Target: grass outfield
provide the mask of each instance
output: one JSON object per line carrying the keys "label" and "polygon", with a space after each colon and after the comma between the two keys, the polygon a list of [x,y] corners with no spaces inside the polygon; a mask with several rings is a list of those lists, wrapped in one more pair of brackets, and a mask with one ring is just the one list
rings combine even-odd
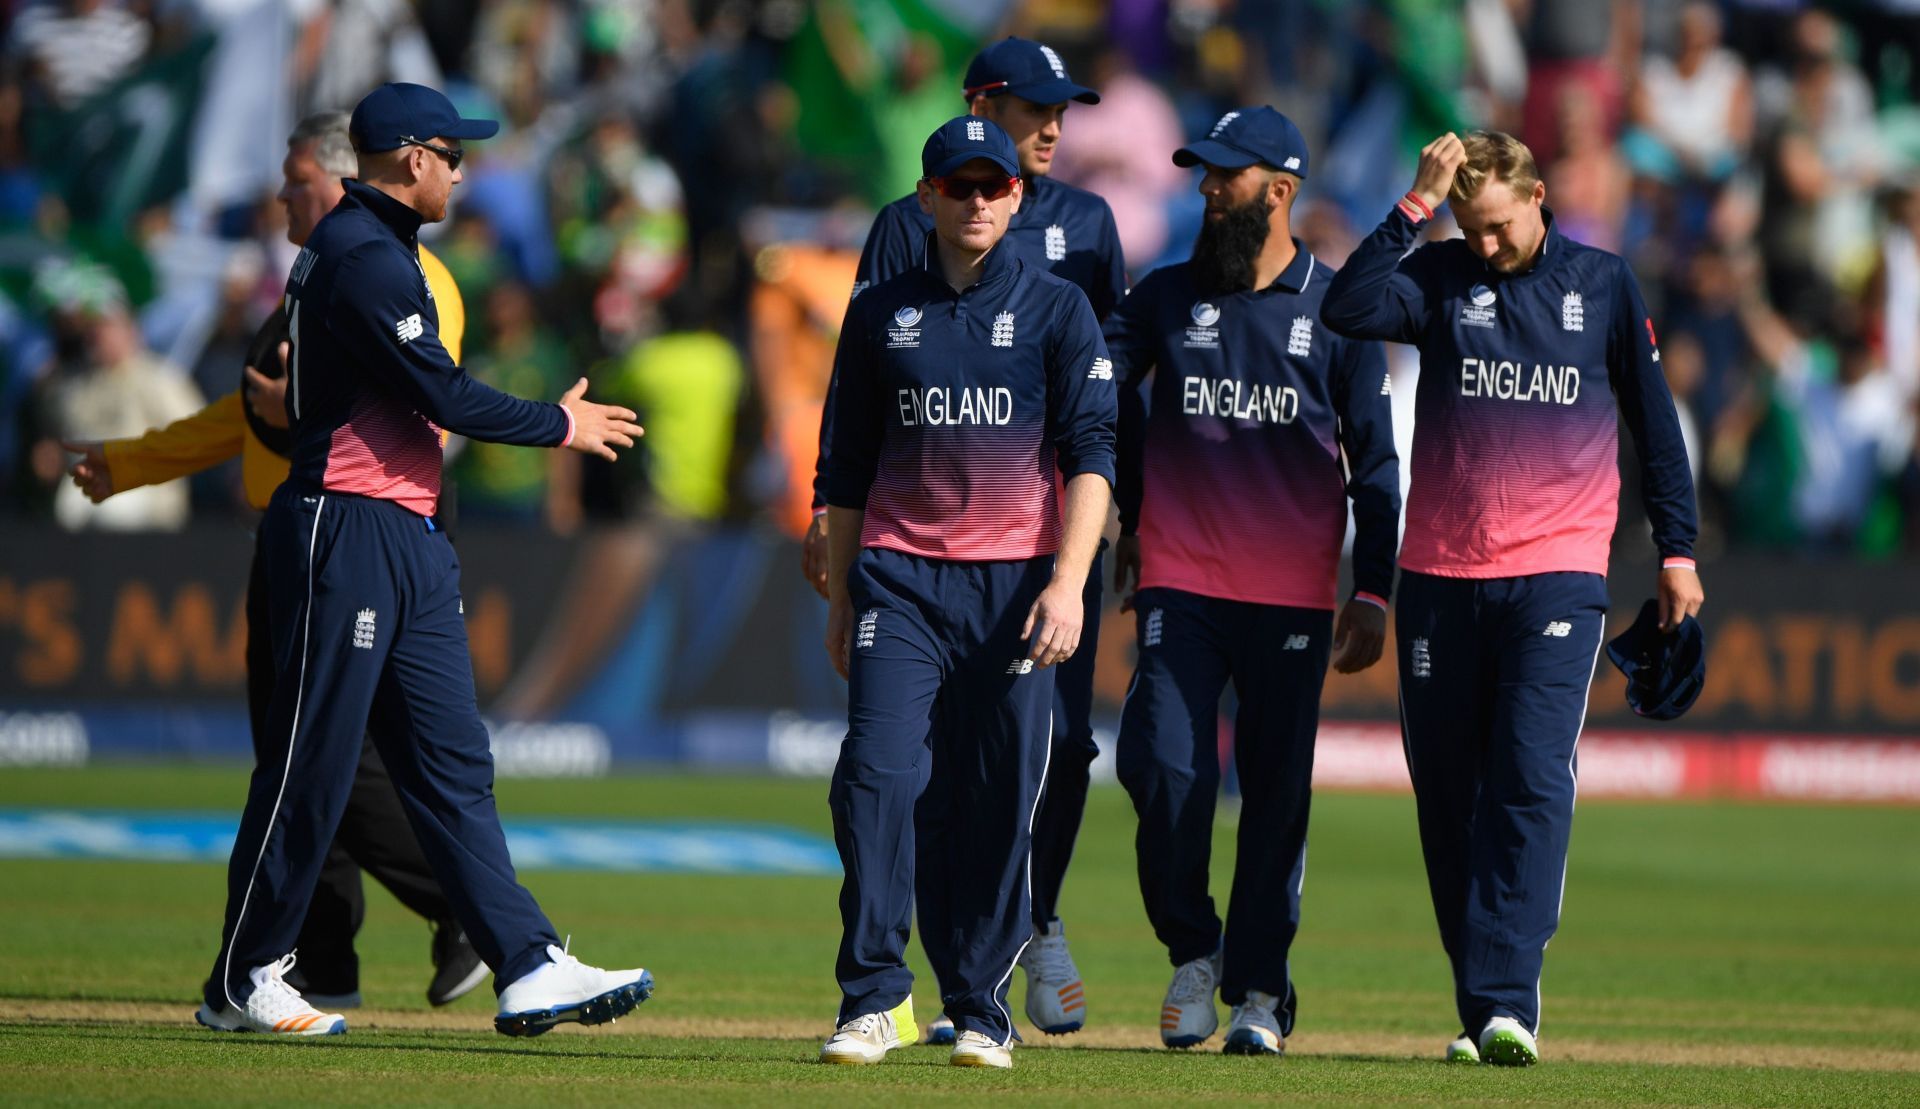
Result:
{"label": "grass outfield", "polygon": [[[1564,925],[1548,957],[1542,1047],[1547,1064],[1527,1071],[1447,1067],[1432,1061],[1458,1025],[1424,890],[1408,797],[1318,796],[1304,926],[1293,953],[1301,1019],[1284,1061],[1158,1050],[1155,1028],[1169,969],[1144,919],[1133,880],[1131,809],[1118,789],[1095,789],[1062,910],[1089,993],[1090,1029],[1046,1044],[1032,1031],[1010,1074],[947,1068],[944,1048],[906,1048],[876,1068],[828,1068],[812,1063],[838,1000],[830,972],[838,931],[834,879],[530,872],[524,878],[588,962],[651,967],[660,989],[633,1017],[601,1030],[562,1029],[533,1041],[493,1035],[488,990],[433,1012],[421,996],[429,973],[427,928],[372,885],[360,948],[366,1009],[349,1013],[350,1036],[300,1044],[209,1033],[192,1025],[190,1011],[216,943],[223,869],[211,865],[0,860],[0,1095],[7,1103],[272,1101],[497,1104],[604,1102],[610,1098],[736,1104],[948,1102],[987,1093],[1044,1095],[1049,1104],[1162,1103],[1234,1098],[1358,1102],[1818,1105],[1920,1104],[1920,810],[1583,802],[1576,827]],[[580,782],[504,781],[501,806],[511,814],[762,821],[828,834],[824,782],[666,775]],[[143,767],[0,773],[0,805],[237,810],[245,775],[229,769]],[[915,946],[922,1018],[939,1005]],[[1233,847],[1225,826],[1216,848],[1216,891]]]}

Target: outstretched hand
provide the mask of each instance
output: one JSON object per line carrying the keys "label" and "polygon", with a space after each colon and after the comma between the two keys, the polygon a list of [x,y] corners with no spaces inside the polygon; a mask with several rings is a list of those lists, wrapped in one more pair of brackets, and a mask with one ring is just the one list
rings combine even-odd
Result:
{"label": "outstretched hand", "polygon": [[66,451],[82,455],[81,459],[73,463],[67,471],[74,484],[95,504],[101,503],[116,492],[102,443],[98,441],[63,441],[60,446]]}
{"label": "outstretched hand", "polygon": [[589,381],[583,376],[564,394],[559,403],[572,415],[574,427],[572,438],[566,445],[569,449],[599,456],[612,462],[618,458],[613,447],[632,448],[635,439],[644,434],[644,429],[635,420],[637,415],[627,408],[590,402],[583,398]]}

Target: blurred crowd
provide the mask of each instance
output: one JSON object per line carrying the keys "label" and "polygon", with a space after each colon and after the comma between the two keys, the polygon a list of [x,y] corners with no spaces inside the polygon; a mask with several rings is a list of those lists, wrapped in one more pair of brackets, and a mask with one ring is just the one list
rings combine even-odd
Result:
{"label": "blurred crowd", "polygon": [[[962,108],[960,73],[979,46],[1009,32],[1046,41],[1104,101],[1069,111],[1055,172],[1111,202],[1133,276],[1185,256],[1201,218],[1194,177],[1167,154],[1231,107],[1270,102],[1300,123],[1316,153],[1295,227],[1322,259],[1338,263],[1406,188],[1418,147],[1444,130],[1488,126],[1518,133],[1535,151],[1562,231],[1628,257],[1649,299],[1701,489],[1706,553],[1738,548],[1887,557],[1920,549],[1920,472],[1914,436],[1920,392],[1920,5],[1908,0],[1372,0],[32,0],[0,0],[7,19],[0,75],[0,444],[9,480],[0,518],[50,517],[69,527],[167,528],[244,511],[232,469],[94,506],[60,489],[67,440],[135,435],[235,388],[252,332],[272,308],[292,255],[276,193],[287,131],[308,112],[348,107],[381,80],[411,80],[445,89],[467,114],[501,119],[500,138],[470,145],[452,217],[423,236],[455,275],[467,307],[466,366],[509,392],[554,398],[583,373],[597,398],[635,407],[650,434],[616,464],[456,441],[449,466],[462,516],[568,530],[600,519],[765,520],[795,533],[805,525],[815,429],[857,253],[873,209],[912,188],[924,135]],[[1395,354],[1396,423],[1407,438],[1417,364]]]}

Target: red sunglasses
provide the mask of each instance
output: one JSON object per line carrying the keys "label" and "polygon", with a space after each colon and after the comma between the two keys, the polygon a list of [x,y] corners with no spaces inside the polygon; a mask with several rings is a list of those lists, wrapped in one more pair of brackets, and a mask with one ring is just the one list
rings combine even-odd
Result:
{"label": "red sunglasses", "polygon": [[929,185],[942,195],[952,200],[963,201],[969,199],[977,192],[990,202],[1009,196],[1017,179],[1011,177],[1003,178],[980,179],[942,176],[926,178]]}

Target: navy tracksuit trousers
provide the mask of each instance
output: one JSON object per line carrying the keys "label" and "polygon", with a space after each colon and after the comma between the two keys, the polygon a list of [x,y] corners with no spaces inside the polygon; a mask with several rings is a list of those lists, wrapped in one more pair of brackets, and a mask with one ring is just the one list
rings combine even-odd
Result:
{"label": "navy tracksuit trousers", "polygon": [[1099,753],[1092,724],[1093,690],[1102,599],[1103,556],[1096,553],[1083,594],[1084,622],[1079,646],[1074,655],[1055,667],[1049,764],[1032,838],[1032,917],[1036,931],[1043,929],[1058,916],[1058,901],[1084,813],[1090,782],[1090,767]]}
{"label": "navy tracksuit trousers", "polygon": [[360,766],[363,733],[372,735],[415,833],[462,927],[496,976],[496,991],[544,963],[546,945],[559,942],[541,909],[515,878],[492,794],[493,767],[487,735],[478,715],[459,588],[458,563],[450,544],[421,517],[390,502],[299,488],[288,482],[276,492],[261,525],[278,677],[230,864],[222,947],[206,991],[209,1004],[242,1004],[252,989],[249,971],[292,950]]}
{"label": "navy tracksuit trousers", "polygon": [[1234,756],[1243,798],[1231,899],[1225,924],[1221,994],[1228,1004],[1240,1004],[1251,989],[1283,998],[1282,1033],[1290,1031],[1297,1006],[1288,971],[1288,952],[1299,927],[1314,744],[1332,631],[1331,611],[1233,601],[1165,588],[1149,588],[1135,596],[1140,660],[1122,714],[1117,770],[1139,817],[1136,846],[1139,880],[1149,920],[1175,966],[1222,951],[1223,927],[1208,890],[1214,813],[1220,778],[1217,732],[1220,699],[1230,679],[1238,696]]}
{"label": "navy tracksuit trousers", "polygon": [[1495,579],[1456,579],[1404,572],[1396,612],[1404,738],[1430,892],[1444,949],[1450,959],[1463,1031],[1476,1037],[1493,1016],[1509,1016],[1537,1033],[1544,948],[1558,926],[1575,797],[1575,753],[1609,602],[1603,575],[1568,572]]}
{"label": "navy tracksuit trousers", "polygon": [[844,931],[835,970],[843,993],[839,1021],[898,1006],[912,990],[904,955],[917,891],[923,945],[938,979],[944,1009],[959,1031],[976,1030],[1005,1045],[1014,1035],[1006,995],[1016,960],[1031,937],[1029,869],[1033,821],[1047,767],[1054,671],[1031,668],[1021,625],[1052,574],[1052,556],[1012,562],[949,562],[871,547],[861,552],[848,578],[856,619],[850,661],[849,730],[834,771],[829,800],[845,876],[839,900]]}

